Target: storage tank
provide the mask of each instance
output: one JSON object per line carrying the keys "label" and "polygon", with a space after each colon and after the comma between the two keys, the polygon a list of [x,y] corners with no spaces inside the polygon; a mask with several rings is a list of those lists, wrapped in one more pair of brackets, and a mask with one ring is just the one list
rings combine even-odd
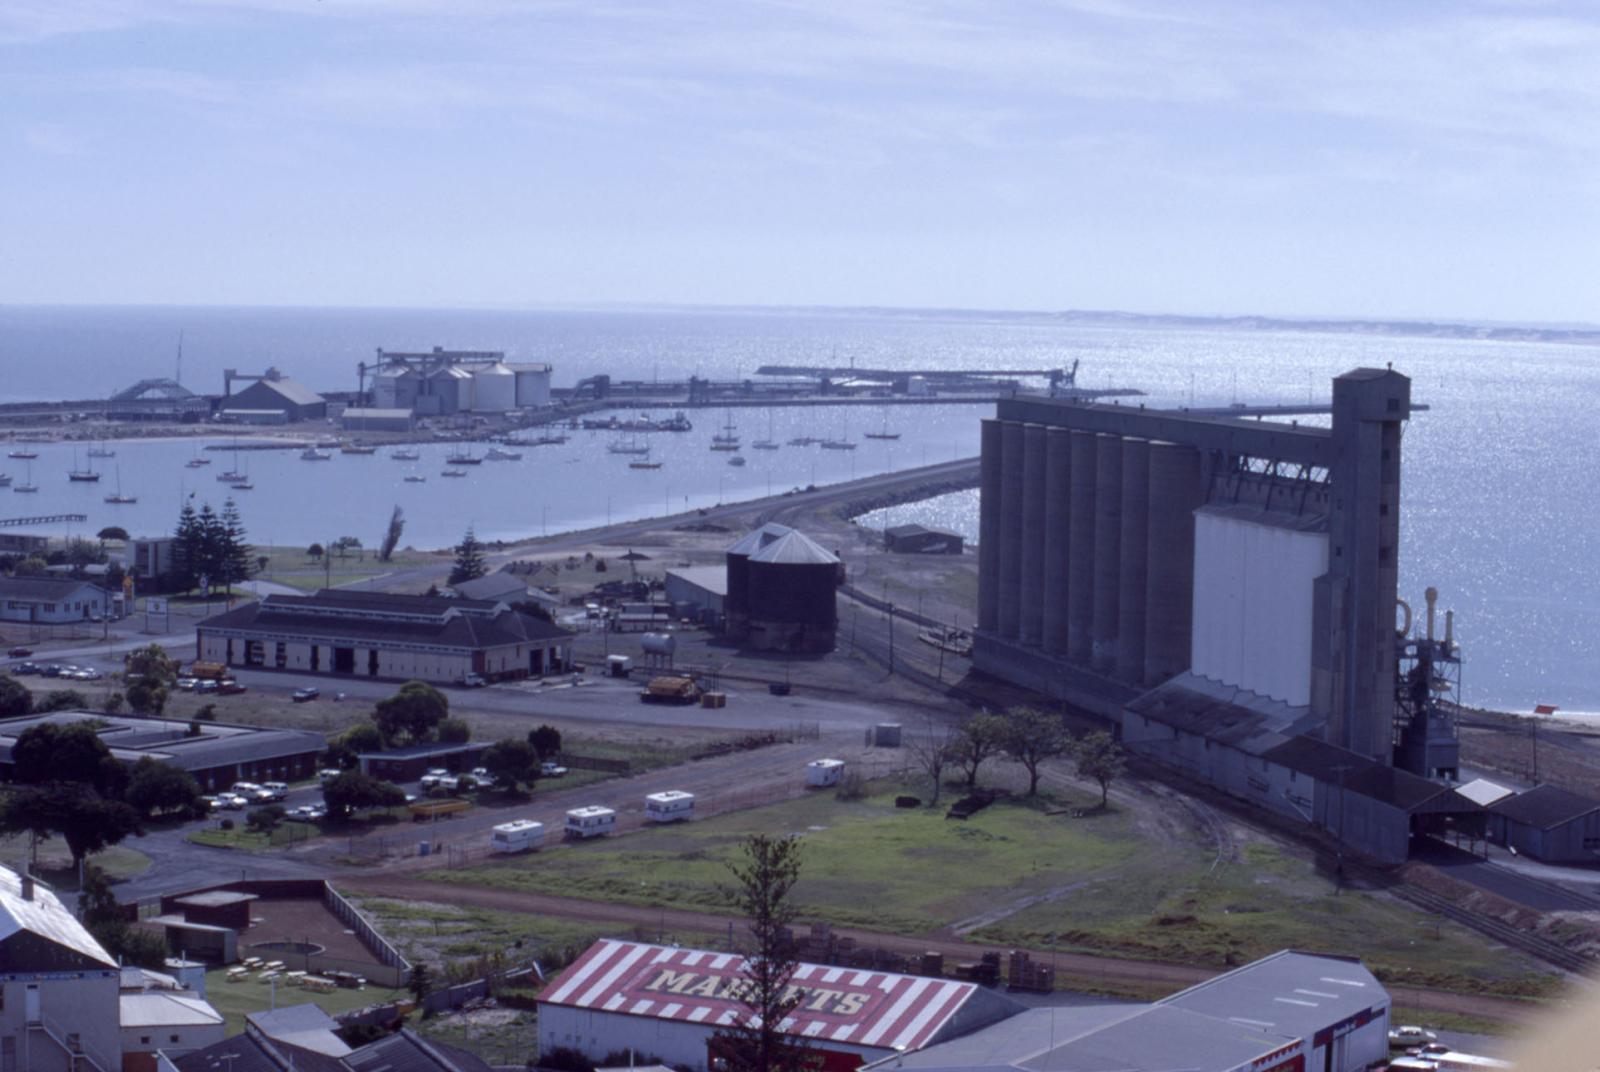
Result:
{"label": "storage tank", "polygon": [[473,410],[483,412],[505,412],[517,408],[516,374],[503,363],[496,363],[478,368],[473,374]]}
{"label": "storage tank", "polygon": [[737,636],[747,625],[749,613],[749,558],[769,543],[794,530],[777,523],[767,523],[752,531],[727,548],[725,555],[727,574],[727,589],[724,601],[724,612],[727,617],[729,632]]}
{"label": "storage tank", "polygon": [[799,532],[792,531],[752,555],[748,562],[749,612],[752,623],[765,622],[826,630],[831,634],[837,624],[836,590],[839,580],[840,559]]}
{"label": "storage tank", "polygon": [[551,366],[542,364],[513,364],[508,366],[515,374],[515,384],[516,406],[521,407],[542,407],[550,405]]}
{"label": "storage tank", "polygon": [[676,640],[674,635],[661,633],[647,633],[642,636],[641,642],[644,653],[669,657],[675,655]]}

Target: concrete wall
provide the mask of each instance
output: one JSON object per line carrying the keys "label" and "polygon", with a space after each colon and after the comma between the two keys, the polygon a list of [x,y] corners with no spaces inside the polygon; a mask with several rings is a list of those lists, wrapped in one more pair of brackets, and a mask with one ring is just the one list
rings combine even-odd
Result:
{"label": "concrete wall", "polygon": [[1202,510],[1196,517],[1191,666],[1196,674],[1298,706],[1306,706],[1310,699],[1314,583],[1327,569],[1327,536],[1213,515]]}

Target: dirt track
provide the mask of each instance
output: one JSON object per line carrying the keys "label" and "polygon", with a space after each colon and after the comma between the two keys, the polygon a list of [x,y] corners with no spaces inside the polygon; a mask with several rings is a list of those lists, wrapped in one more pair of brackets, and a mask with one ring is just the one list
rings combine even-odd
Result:
{"label": "dirt track", "polygon": [[[438,902],[500,911],[543,915],[650,930],[660,928],[718,934],[743,925],[741,917],[713,912],[637,906],[431,881],[392,873],[341,877],[339,885],[350,891],[391,898]],[[1055,964],[1060,975],[1083,979],[1139,984],[1147,988],[1175,991],[1213,977],[1218,971],[1200,966],[1162,963],[1040,950],[1038,956]],[[1511,1022],[1530,1020],[1541,1010],[1527,1003],[1501,998],[1389,986],[1394,1002],[1413,1008]],[[854,938],[861,944],[913,955],[928,951],[941,952],[949,962],[976,960],[994,947],[933,935],[909,937],[834,926],[835,935]]]}

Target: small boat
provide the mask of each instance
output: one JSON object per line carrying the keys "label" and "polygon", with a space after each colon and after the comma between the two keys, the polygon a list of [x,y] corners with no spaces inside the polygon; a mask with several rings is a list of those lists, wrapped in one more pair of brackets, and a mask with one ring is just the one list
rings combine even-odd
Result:
{"label": "small boat", "polygon": [[37,459],[39,455],[36,451],[22,450],[13,450],[8,453],[8,458],[23,460],[32,460]]}
{"label": "small boat", "polygon": [[116,491],[112,494],[104,497],[104,501],[109,504],[136,504],[138,500],[136,496],[124,495],[121,488],[120,479],[120,467],[118,467],[117,474],[117,484]]}
{"label": "small boat", "polygon": [[646,470],[657,470],[663,468],[663,463],[658,461],[654,462],[637,460],[629,463],[629,469]]}
{"label": "small boat", "polygon": [[454,454],[446,459],[446,464],[451,466],[472,465],[482,464],[483,458],[473,455],[469,452],[461,452],[463,453]]}
{"label": "small boat", "polygon": [[755,441],[751,444],[753,449],[771,451],[781,449],[779,444],[773,437],[773,414],[770,407],[768,411],[769,423],[768,434],[766,438]]}
{"label": "small boat", "polygon": [[567,443],[570,437],[563,435],[543,435],[538,437],[534,441],[535,445],[561,445]]}
{"label": "small boat", "polygon": [[216,479],[220,482],[231,484],[237,484],[242,483],[248,480],[248,474],[238,471],[230,471],[218,474]]}
{"label": "small boat", "polygon": [[210,465],[210,459],[194,458],[185,463],[187,468],[195,469]]}
{"label": "small boat", "polygon": [[730,413],[727,414],[723,431],[714,435],[711,447],[712,451],[738,451],[740,447],[740,439],[736,432]]}
{"label": "small boat", "polygon": [[316,461],[331,460],[331,453],[324,450],[319,450],[313,446],[309,446],[300,453],[299,459],[309,461]]}
{"label": "small boat", "polygon": [[459,469],[446,469],[441,472],[441,477],[465,477],[467,474],[465,470]]}
{"label": "small boat", "polygon": [[375,454],[377,449],[375,446],[354,442],[340,444],[340,452],[344,454],[355,455],[370,455]]}
{"label": "small boat", "polygon": [[485,456],[485,460],[504,461],[517,461],[522,459],[523,455],[519,452],[509,451],[499,447],[491,447],[487,452]]}
{"label": "small boat", "polygon": [[103,445],[99,447],[92,447],[88,449],[87,456],[91,458],[109,458],[117,456],[115,450]]}
{"label": "small boat", "polygon": [[876,432],[864,432],[864,438],[874,440],[899,440],[902,434],[898,432],[888,432],[886,422],[883,430]]}
{"label": "small boat", "polygon": [[31,482],[31,459],[27,464],[27,477],[23,483],[13,485],[12,491],[19,493],[37,493],[38,487]]}
{"label": "small boat", "polygon": [[639,443],[635,438],[625,441],[619,441],[609,444],[607,449],[611,454],[626,455],[648,455],[651,450],[649,445]]}
{"label": "small boat", "polygon": [[747,463],[747,459],[741,455],[734,455],[728,459],[727,465],[738,467],[744,467]]}
{"label": "small boat", "polygon": [[243,481],[233,483],[232,488],[239,490],[253,490],[254,484],[249,482],[247,479]]}
{"label": "small boat", "polygon": [[408,449],[400,449],[392,452],[389,456],[391,460],[408,461],[415,461],[420,460],[420,452]]}
{"label": "small boat", "polygon": [[427,478],[425,476],[412,474],[404,477],[404,481],[410,483],[425,483]]}
{"label": "small boat", "polygon": [[0,473],[0,487],[10,487],[13,481],[13,477],[8,474]]}
{"label": "small boat", "polygon": [[815,445],[821,441],[817,437],[803,436],[788,439],[788,445],[804,447]]}
{"label": "small boat", "polygon": [[824,439],[819,443],[823,450],[843,450],[852,451],[857,449],[858,444],[843,440]]}
{"label": "small boat", "polygon": [[77,457],[75,452],[73,467],[69,472],[69,482],[99,482],[100,474],[91,467],[87,469],[79,469],[77,465]]}

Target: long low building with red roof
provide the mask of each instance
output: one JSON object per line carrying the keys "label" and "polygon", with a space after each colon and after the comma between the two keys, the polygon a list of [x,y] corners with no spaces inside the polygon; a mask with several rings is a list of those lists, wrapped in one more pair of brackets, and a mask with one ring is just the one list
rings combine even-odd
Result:
{"label": "long low building with red roof", "polygon": [[[708,1068],[708,1046],[714,1034],[746,1011],[735,995],[744,980],[744,956],[619,940],[599,940],[549,985],[540,997],[539,1030],[542,1053],[566,1047],[596,1060],[624,1051],[697,1070]],[[786,1033],[803,1038],[825,1072],[852,1072],[862,1064],[958,1037],[1017,1014],[1022,1007],[1004,996],[970,982],[816,964],[801,964],[791,982],[804,992],[798,1006],[783,1026]]]}

